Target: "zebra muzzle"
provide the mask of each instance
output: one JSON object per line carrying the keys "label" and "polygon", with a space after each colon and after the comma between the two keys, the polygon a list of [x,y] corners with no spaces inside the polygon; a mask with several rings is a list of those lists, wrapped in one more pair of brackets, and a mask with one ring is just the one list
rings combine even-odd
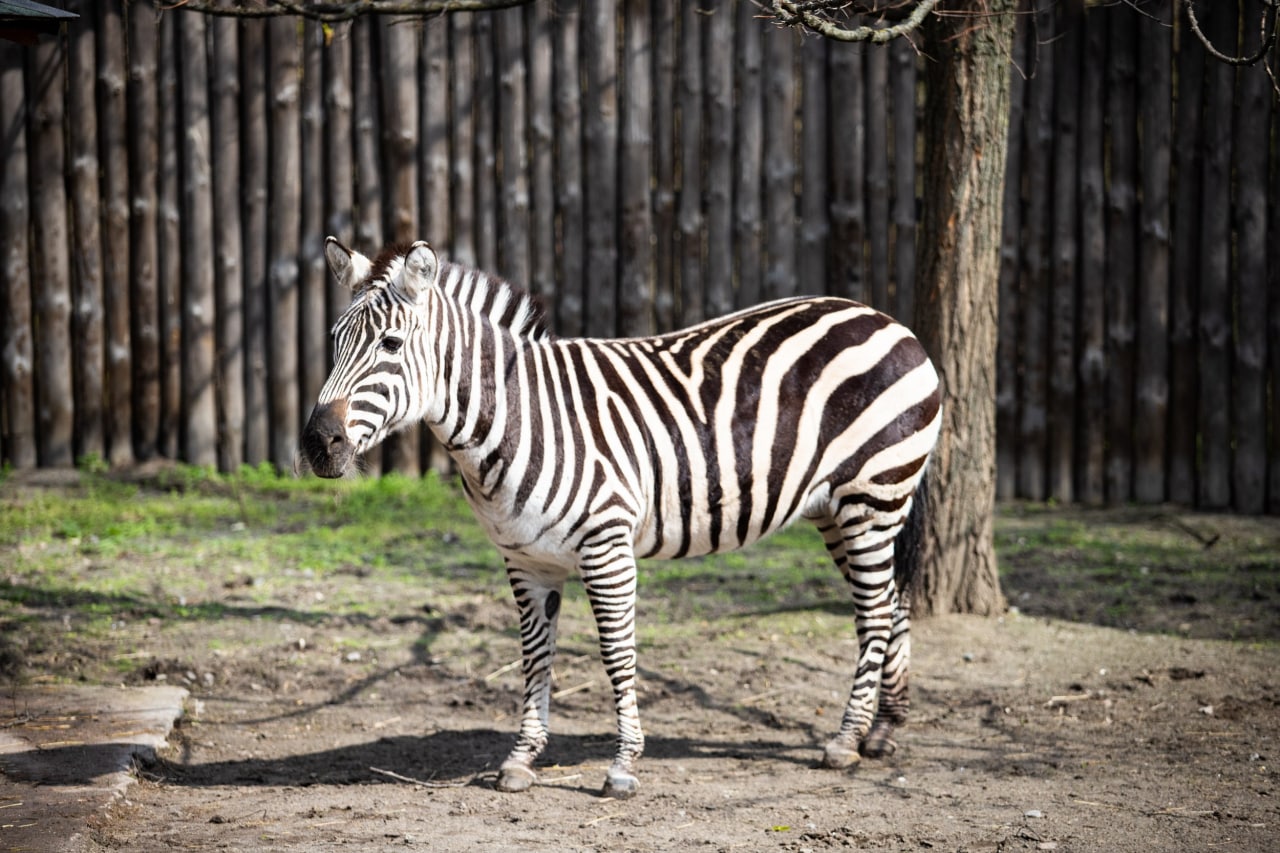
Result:
{"label": "zebra muzzle", "polygon": [[354,455],[354,447],[347,438],[345,424],[347,409],[346,401],[335,401],[325,404],[318,404],[314,409],[301,437],[302,450],[315,474],[327,478],[338,478],[344,474]]}

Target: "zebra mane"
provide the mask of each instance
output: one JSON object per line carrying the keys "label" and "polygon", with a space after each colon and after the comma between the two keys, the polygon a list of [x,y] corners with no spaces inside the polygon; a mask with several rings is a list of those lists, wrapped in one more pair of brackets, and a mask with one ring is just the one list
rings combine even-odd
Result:
{"label": "zebra mane", "polygon": [[[542,305],[534,296],[498,276],[442,259],[439,274],[439,287],[442,293],[459,305],[509,331],[515,336],[535,340],[544,340],[553,336]],[[399,271],[411,247],[402,244],[390,246],[383,250],[372,263],[368,279],[357,289],[357,294],[380,286]]]}

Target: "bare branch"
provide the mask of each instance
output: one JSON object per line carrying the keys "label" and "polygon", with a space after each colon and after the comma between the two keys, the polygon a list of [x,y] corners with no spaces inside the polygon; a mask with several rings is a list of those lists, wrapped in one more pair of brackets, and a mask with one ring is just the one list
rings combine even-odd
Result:
{"label": "bare branch", "polygon": [[[860,26],[851,28],[840,25],[825,15],[846,11],[851,4],[845,0],[813,0],[809,2],[794,2],[790,0],[772,0],[765,8],[784,26],[799,26],[831,39],[839,41],[854,42],[866,41],[875,44],[883,44],[894,38],[907,35],[917,29],[940,0],[920,0],[903,20],[888,27]],[[890,8],[897,8],[903,4],[899,3]]]}
{"label": "bare branch", "polygon": [[1276,43],[1277,35],[1277,14],[1280,10],[1280,0],[1261,0],[1264,8],[1260,24],[1261,45],[1255,53],[1247,56],[1229,56],[1216,49],[1202,29],[1195,12],[1195,0],[1183,0],[1182,4],[1185,9],[1191,29],[1207,52],[1220,61],[1233,66],[1251,66],[1264,59]]}
{"label": "bare branch", "polygon": [[288,15],[293,15],[325,23],[333,23],[351,20],[364,15],[435,15],[456,12],[472,12],[504,9],[527,4],[532,0],[348,0],[344,2],[306,2],[302,0],[233,0],[229,3],[218,0],[174,0],[161,8],[172,9],[180,8],[217,16],[247,18],[264,18]]}

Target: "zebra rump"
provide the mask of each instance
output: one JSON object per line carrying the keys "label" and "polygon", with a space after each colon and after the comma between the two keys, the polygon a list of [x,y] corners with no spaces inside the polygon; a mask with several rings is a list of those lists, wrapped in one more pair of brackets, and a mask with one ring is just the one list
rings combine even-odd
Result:
{"label": "zebra rump", "polygon": [[628,798],[639,788],[634,768],[645,746],[636,703],[636,559],[704,554],[740,548],[802,517],[814,523],[852,592],[859,645],[853,684],[839,730],[823,749],[823,764],[838,769],[893,750],[892,731],[908,711],[909,609],[905,594],[916,559],[923,499],[918,490],[942,420],[937,374],[919,342],[900,323],[864,305],[828,296],[774,301],[662,336],[628,339],[563,339],[552,334],[536,301],[496,277],[440,260],[425,242],[388,250],[373,261],[329,238],[325,254],[336,277],[354,294],[351,305],[333,327],[334,365],[301,439],[302,453],[318,476],[341,477],[359,455],[401,427],[423,420],[454,460],[464,492],[477,518],[503,558],[518,610],[525,686],[519,735],[496,780],[500,790],[523,791],[536,781],[535,762],[547,744],[552,665],[563,585],[574,574],[581,579],[597,623],[602,659],[613,688],[618,738],[603,793]]}

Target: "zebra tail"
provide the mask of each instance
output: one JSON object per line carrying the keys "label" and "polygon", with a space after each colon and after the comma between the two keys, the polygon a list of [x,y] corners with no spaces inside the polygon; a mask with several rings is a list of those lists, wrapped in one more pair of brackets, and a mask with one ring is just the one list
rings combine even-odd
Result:
{"label": "zebra tail", "polygon": [[912,500],[912,505],[905,523],[895,539],[894,557],[895,571],[895,583],[899,592],[900,600],[909,604],[913,592],[912,588],[918,572],[924,533],[928,478],[926,474],[920,480]]}

